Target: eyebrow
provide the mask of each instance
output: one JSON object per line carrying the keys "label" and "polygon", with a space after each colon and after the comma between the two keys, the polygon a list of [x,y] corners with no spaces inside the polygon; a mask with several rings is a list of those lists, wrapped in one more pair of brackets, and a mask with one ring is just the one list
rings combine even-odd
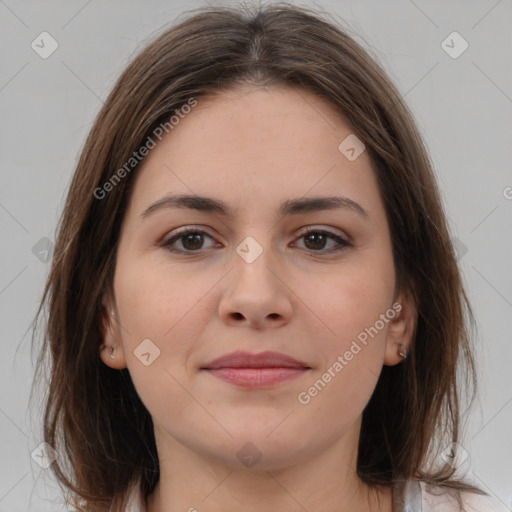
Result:
{"label": "eyebrow", "polygon": [[[193,195],[167,195],[158,200],[146,208],[140,216],[143,220],[160,210],[174,208],[184,208],[213,213],[226,217],[234,217],[234,210],[221,200],[205,196]],[[364,208],[356,202],[346,197],[340,196],[329,196],[325,197],[313,197],[299,198],[285,201],[280,205],[278,213],[282,216],[302,214],[300,213],[337,209],[346,209],[354,212],[367,219],[370,217]]]}

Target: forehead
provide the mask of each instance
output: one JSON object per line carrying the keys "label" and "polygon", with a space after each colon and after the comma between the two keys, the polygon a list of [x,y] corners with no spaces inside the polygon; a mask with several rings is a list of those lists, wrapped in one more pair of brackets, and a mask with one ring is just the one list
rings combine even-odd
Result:
{"label": "forehead", "polygon": [[[162,145],[168,144],[175,150],[180,146],[180,152],[194,149],[200,152],[201,158],[219,159],[223,157],[229,161],[249,164],[251,156],[255,167],[258,160],[279,159],[277,163],[283,164],[283,159],[290,161],[300,158],[317,158],[319,152],[336,155],[338,151],[339,138],[345,133],[350,133],[350,129],[327,101],[307,91],[286,87],[257,88],[245,86],[204,98],[200,98],[197,105],[168,136]],[[195,157],[190,153],[189,158]]]}
{"label": "forehead", "polygon": [[136,174],[132,202],[139,212],[149,203],[168,193],[180,193],[221,196],[230,203],[246,204],[251,201],[280,202],[284,199],[309,195],[326,195],[333,192],[358,196],[361,201],[364,194],[375,200],[378,193],[370,160],[365,151],[354,161],[348,160],[341,152],[338,145],[352,133],[351,128],[327,101],[305,90],[285,87],[257,88],[241,87],[205,98],[199,98],[197,103],[144,159]]}

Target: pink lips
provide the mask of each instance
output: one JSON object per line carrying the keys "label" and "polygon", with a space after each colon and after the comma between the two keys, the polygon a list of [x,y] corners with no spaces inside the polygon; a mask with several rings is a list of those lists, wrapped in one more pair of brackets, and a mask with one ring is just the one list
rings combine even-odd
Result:
{"label": "pink lips", "polygon": [[283,381],[300,376],[310,369],[308,365],[289,356],[276,352],[267,351],[256,354],[252,354],[247,352],[237,351],[216,359],[205,365],[202,369],[207,371],[212,375],[224,381],[238,386],[255,388],[268,387]]}

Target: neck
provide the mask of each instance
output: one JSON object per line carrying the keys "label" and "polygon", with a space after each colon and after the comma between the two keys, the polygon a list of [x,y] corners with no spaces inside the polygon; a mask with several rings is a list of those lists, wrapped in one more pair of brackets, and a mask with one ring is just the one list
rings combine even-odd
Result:
{"label": "neck", "polygon": [[283,512],[321,511],[330,512],[392,512],[392,488],[370,488],[356,475],[357,450],[347,448],[358,445],[346,436],[336,445],[310,459],[285,467],[277,467],[266,470],[234,467],[220,461],[194,452],[155,428],[160,464],[160,480],[147,501],[147,512],[201,512],[205,510],[212,512],[222,512],[239,509],[245,512],[259,512],[263,510],[279,510]]}

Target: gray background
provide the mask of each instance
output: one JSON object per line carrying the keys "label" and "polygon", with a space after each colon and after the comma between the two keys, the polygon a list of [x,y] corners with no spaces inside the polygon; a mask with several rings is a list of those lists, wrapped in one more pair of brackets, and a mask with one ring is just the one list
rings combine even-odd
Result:
{"label": "gray background", "polygon": [[[512,258],[512,143],[511,115],[512,111],[512,4],[511,0],[451,1],[364,1],[334,0],[315,3],[340,18],[356,37],[380,61],[409,103],[431,152],[459,252],[460,261],[480,329],[477,355],[481,380],[480,397],[470,417],[467,438],[462,447],[470,454],[463,468],[476,483],[501,500],[503,510],[512,510],[512,450],[510,436],[512,421],[512,388],[509,367],[512,360],[512,279],[510,269]],[[32,460],[31,453],[42,441],[35,427],[37,417],[27,411],[33,367],[29,329],[49,267],[44,251],[55,237],[55,229],[78,154],[92,121],[118,74],[143,43],[186,9],[203,4],[199,2],[171,1],[40,1],[0,0],[0,136],[1,152],[0,222],[2,238],[0,281],[1,341],[0,376],[0,511],[57,510],[58,506],[49,504],[53,492],[47,472]],[[60,46],[51,56],[44,60],[30,46],[43,30],[49,32]],[[467,50],[454,60],[440,44],[455,30],[470,44]],[[449,42],[457,50],[461,45]]]}

